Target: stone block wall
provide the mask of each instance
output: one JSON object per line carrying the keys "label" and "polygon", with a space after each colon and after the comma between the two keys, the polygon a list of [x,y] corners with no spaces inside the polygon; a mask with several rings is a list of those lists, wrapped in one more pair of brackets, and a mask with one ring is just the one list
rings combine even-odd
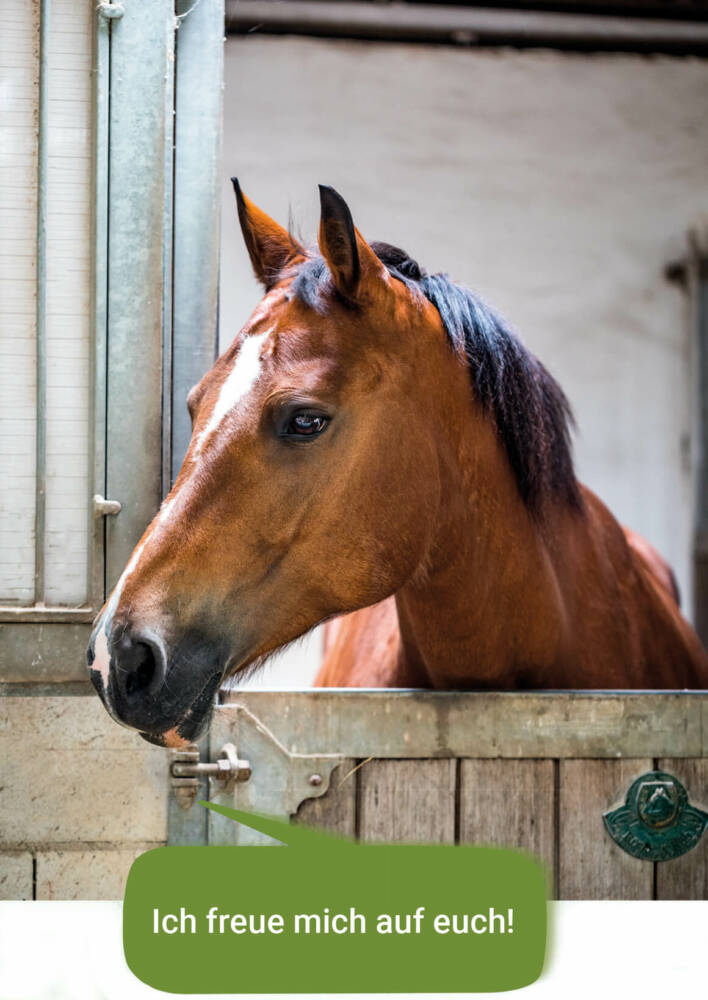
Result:
{"label": "stone block wall", "polygon": [[0,697],[0,899],[121,899],[131,862],[144,851],[167,842],[168,757],[164,750],[144,744],[134,732],[119,727],[110,719],[95,696],[46,696]]}

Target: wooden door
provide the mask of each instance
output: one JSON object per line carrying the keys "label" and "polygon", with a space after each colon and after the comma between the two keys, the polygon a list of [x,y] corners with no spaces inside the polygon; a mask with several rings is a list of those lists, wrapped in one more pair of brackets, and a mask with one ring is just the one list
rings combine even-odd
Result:
{"label": "wooden door", "polygon": [[[410,691],[232,692],[218,708],[205,754],[213,757],[230,741],[252,765],[252,779],[227,789],[215,781],[199,790],[219,802],[287,817],[364,841],[470,843],[510,846],[538,856],[547,874],[549,895],[564,899],[708,898],[708,835],[692,851],[673,861],[656,862],[636,859],[617,845],[606,831],[603,814],[622,804],[634,780],[655,770],[668,771],[684,784],[692,806],[708,807],[708,747],[704,737],[708,694],[515,693],[467,693]],[[192,842],[247,843],[263,838],[212,813],[198,831],[192,830]],[[171,831],[172,842],[184,842],[188,811],[183,811]]]}

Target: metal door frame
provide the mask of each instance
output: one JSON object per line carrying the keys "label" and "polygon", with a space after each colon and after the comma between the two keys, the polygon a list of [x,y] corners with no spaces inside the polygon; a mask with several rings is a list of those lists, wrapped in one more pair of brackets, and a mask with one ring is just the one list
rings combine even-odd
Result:
{"label": "metal door frame", "polygon": [[80,607],[47,607],[43,600],[43,453],[44,223],[46,208],[47,67],[51,0],[40,0],[40,41],[37,314],[38,347],[36,592],[33,606],[0,606],[0,683],[15,685],[85,682],[84,652],[91,623],[179,469],[189,436],[185,420],[187,391],[211,365],[216,354],[223,73],[223,0],[170,0],[102,2],[96,6],[93,45],[94,108],[93,121],[93,252],[90,422],[92,426],[89,479],[92,494],[121,501],[120,514],[108,518],[89,510],[88,601]]}
{"label": "metal door frame", "polygon": [[690,301],[693,334],[691,356],[694,366],[695,418],[694,423],[696,474],[694,550],[693,557],[694,581],[694,617],[697,633],[708,648],[708,221],[694,227],[689,234],[689,251],[685,270]]}

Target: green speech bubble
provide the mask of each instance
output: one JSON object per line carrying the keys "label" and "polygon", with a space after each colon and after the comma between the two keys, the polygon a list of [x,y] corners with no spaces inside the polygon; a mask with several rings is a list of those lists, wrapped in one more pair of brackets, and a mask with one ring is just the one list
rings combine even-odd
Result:
{"label": "green speech bubble", "polygon": [[515,850],[470,846],[358,844],[258,815],[202,802],[210,808],[290,846],[288,851],[259,846],[162,847],[139,856],[130,870],[124,903],[123,940],[126,960],[133,973],[149,986],[169,992],[271,993],[464,992],[512,990],[534,982],[542,972],[546,943],[545,875],[535,859]]}

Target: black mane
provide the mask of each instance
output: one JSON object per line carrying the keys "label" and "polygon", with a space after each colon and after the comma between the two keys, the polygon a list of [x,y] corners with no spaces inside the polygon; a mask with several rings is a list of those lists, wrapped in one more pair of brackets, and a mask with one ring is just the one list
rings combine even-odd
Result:
{"label": "black mane", "polygon": [[[437,309],[453,348],[466,357],[475,390],[485,410],[493,420],[506,450],[522,499],[530,510],[537,512],[546,498],[556,498],[576,507],[581,507],[579,488],[574,472],[570,439],[573,417],[569,403],[562,389],[548,371],[522,343],[499,316],[470,290],[455,283],[445,274],[428,274],[402,250],[385,243],[372,243],[371,247],[393,277],[403,282],[414,292],[422,293]],[[322,292],[329,283],[328,269],[323,259],[315,256],[300,267],[293,281],[293,293],[312,308],[321,309],[323,304]]]}

